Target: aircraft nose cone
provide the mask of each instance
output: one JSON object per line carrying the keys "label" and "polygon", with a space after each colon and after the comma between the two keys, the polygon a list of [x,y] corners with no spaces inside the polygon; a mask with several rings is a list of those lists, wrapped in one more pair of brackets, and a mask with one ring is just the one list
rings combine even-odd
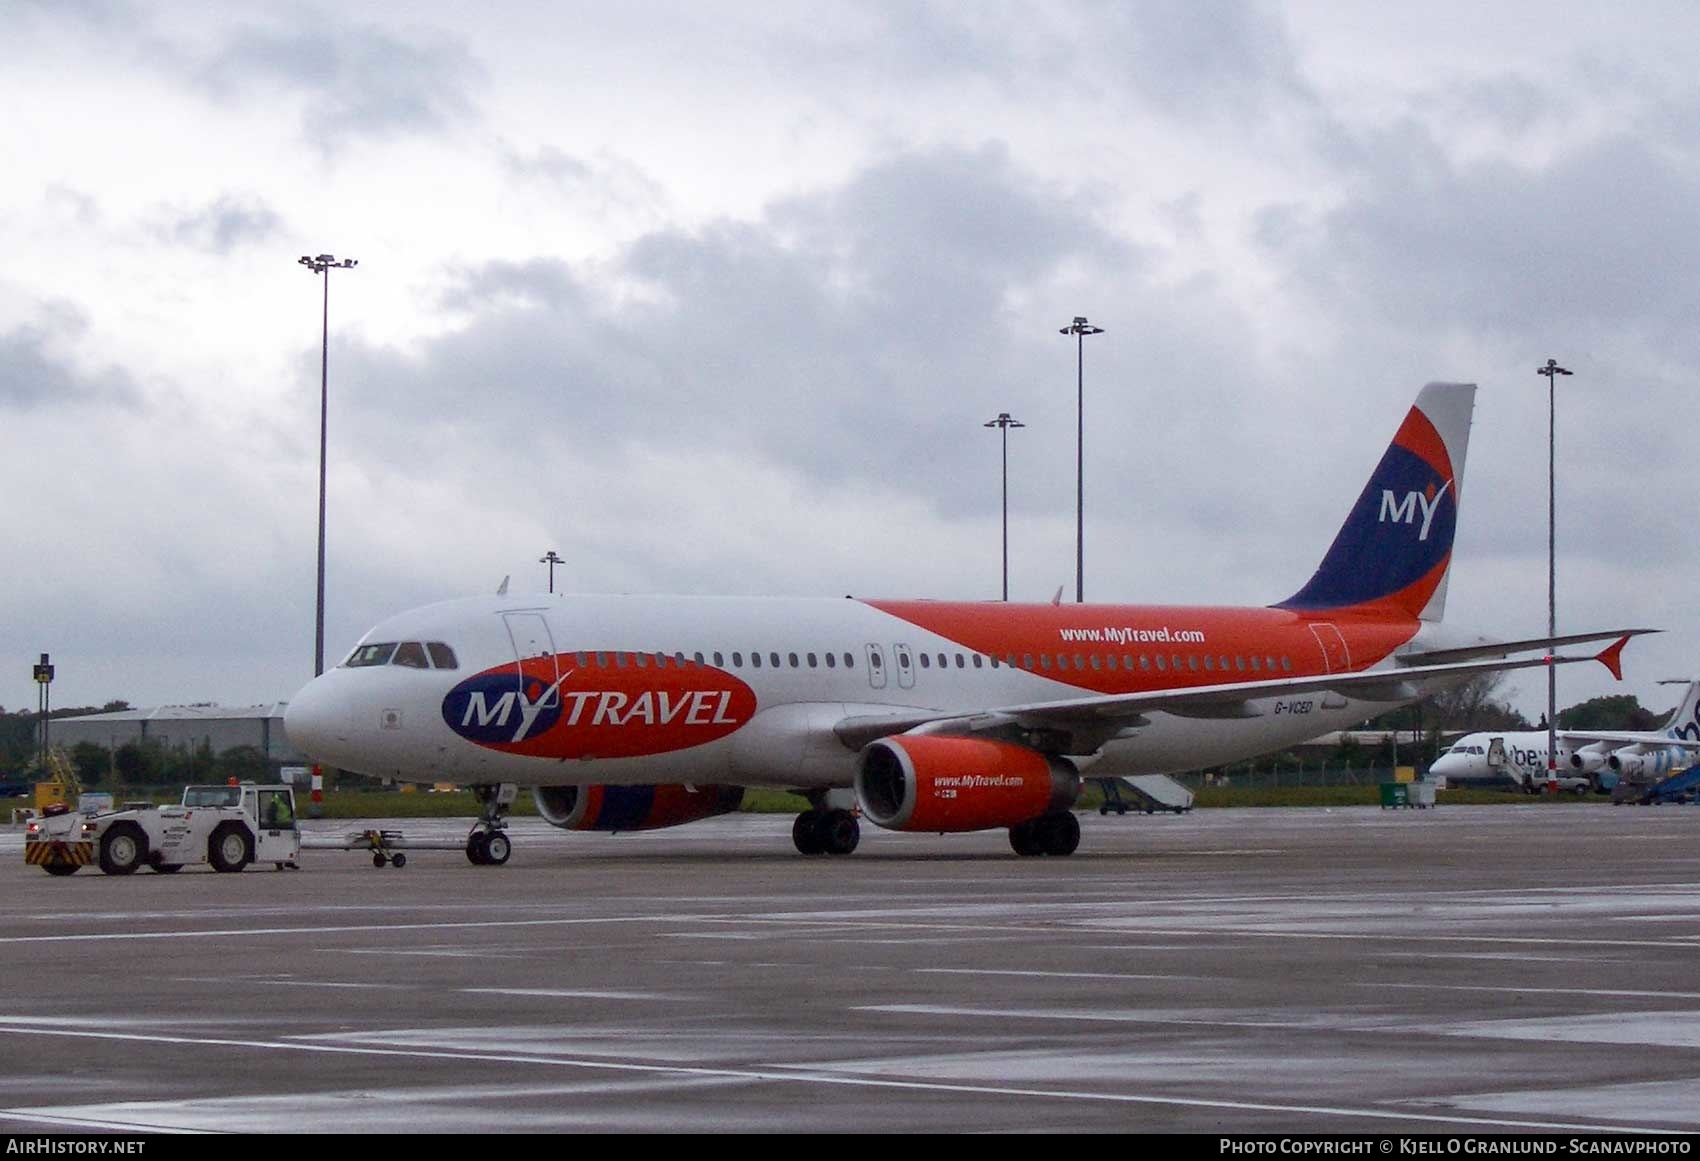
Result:
{"label": "aircraft nose cone", "polygon": [[336,693],[333,675],[327,674],[308,683],[289,701],[284,714],[285,731],[292,745],[319,761],[329,761],[348,740],[350,716],[347,700]]}

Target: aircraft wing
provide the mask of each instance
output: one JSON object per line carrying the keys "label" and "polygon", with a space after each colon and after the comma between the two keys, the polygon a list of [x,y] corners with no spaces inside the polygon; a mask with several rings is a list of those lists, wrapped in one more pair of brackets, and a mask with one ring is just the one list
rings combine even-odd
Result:
{"label": "aircraft wing", "polygon": [[[1260,717],[1272,711],[1258,702],[1311,693],[1335,693],[1369,701],[1404,702],[1416,697],[1416,684],[1431,678],[1468,677],[1478,673],[1547,666],[1546,656],[1518,660],[1496,659],[1242,682],[1124,694],[1101,695],[992,708],[968,713],[928,710],[847,717],[836,724],[833,731],[843,745],[856,750],[881,737],[906,732],[965,735],[1050,729],[1073,736],[1064,752],[1092,752],[1123,730],[1141,726],[1148,711],[1201,719],[1239,719]],[[1597,656],[1555,656],[1554,665],[1598,660],[1615,669],[1617,655],[1630,635],[1623,635]],[[1278,699],[1273,712],[1281,712]]]}
{"label": "aircraft wing", "polygon": [[1669,736],[1655,731],[1597,731],[1560,729],[1555,732],[1558,738],[1576,747],[1594,743],[1605,743],[1617,746],[1644,745],[1652,747],[1673,747],[1700,753],[1700,740]]}

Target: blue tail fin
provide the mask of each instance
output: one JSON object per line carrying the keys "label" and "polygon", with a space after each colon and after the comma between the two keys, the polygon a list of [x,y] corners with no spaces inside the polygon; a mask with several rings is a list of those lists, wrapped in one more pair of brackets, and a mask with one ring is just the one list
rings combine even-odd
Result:
{"label": "blue tail fin", "polygon": [[1339,611],[1373,606],[1403,611],[1427,621],[1441,620],[1475,391],[1475,384],[1429,383],[1422,390],[1314,575],[1301,590],[1275,607],[1304,611]]}

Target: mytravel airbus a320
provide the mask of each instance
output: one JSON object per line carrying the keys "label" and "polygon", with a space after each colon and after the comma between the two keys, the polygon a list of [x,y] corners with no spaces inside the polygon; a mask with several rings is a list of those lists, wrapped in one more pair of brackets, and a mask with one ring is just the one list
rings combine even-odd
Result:
{"label": "mytravel airbus a320", "polygon": [[896,831],[957,832],[1004,827],[1020,855],[1070,855],[1081,837],[1072,807],[1085,780],[1185,771],[1268,753],[1419,699],[1480,672],[1589,659],[1549,656],[1557,645],[1613,640],[1597,657],[1615,672],[1628,630],[1497,643],[1441,627],[1475,386],[1435,382],[1422,389],[1314,575],[1296,594],[1269,607],[1192,607],[897,600],[505,595],[442,602],[392,617],[369,632],[341,665],[310,682],[287,707],[286,726],[295,743],[321,763],[385,779],[472,785],[484,807],[465,847],[475,865],[503,864],[512,850],[503,822],[519,787],[530,787],[543,818],[564,829],[626,831],[677,825],[735,809],[749,786],[794,789],[813,805],[793,825],[794,846],[805,854],[849,854],[859,843],[859,818]]}

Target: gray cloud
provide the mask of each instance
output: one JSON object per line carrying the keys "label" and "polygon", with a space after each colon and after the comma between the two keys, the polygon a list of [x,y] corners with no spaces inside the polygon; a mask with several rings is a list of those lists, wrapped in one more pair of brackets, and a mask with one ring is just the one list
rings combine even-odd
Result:
{"label": "gray cloud", "polygon": [[762,221],[656,232],[637,240],[594,277],[556,259],[487,264],[461,271],[445,305],[470,315],[467,324],[409,356],[352,345],[332,358],[368,424],[390,432],[392,455],[418,454],[411,434],[376,419],[405,407],[442,419],[439,437],[465,463],[472,435],[493,451],[520,440],[543,453],[598,456],[633,443],[725,449],[786,466],[813,480],[834,482],[914,480],[951,507],[990,501],[962,483],[966,434],[987,416],[1033,394],[1035,351],[1057,362],[1066,352],[1043,337],[1070,316],[1014,318],[1012,301],[1079,266],[1122,280],[1139,269],[1139,254],[1095,224],[1083,206],[1016,167],[1000,147],[905,154],[875,166],[837,189],[776,204]]}
{"label": "gray cloud", "polygon": [[156,216],[155,233],[168,241],[225,256],[239,246],[263,243],[277,236],[282,226],[281,218],[261,200],[226,194],[199,208],[191,210],[161,210]]}
{"label": "gray cloud", "polygon": [[303,14],[292,27],[247,25],[234,31],[200,67],[199,80],[216,91],[246,93],[257,87],[279,87],[305,96],[304,133],[325,151],[359,139],[381,139],[405,134],[439,132],[469,117],[473,108],[471,92],[483,82],[483,71],[463,44],[441,33],[413,30],[404,36],[362,25],[344,25]]}
{"label": "gray cloud", "polygon": [[41,310],[42,322],[22,326],[0,334],[0,410],[24,411],[94,404],[118,405],[131,410],[140,404],[140,393],[130,375],[118,368],[109,367],[93,372],[82,372],[60,357],[54,348],[80,338],[87,331],[87,322],[81,311],[67,304],[55,304]]}

